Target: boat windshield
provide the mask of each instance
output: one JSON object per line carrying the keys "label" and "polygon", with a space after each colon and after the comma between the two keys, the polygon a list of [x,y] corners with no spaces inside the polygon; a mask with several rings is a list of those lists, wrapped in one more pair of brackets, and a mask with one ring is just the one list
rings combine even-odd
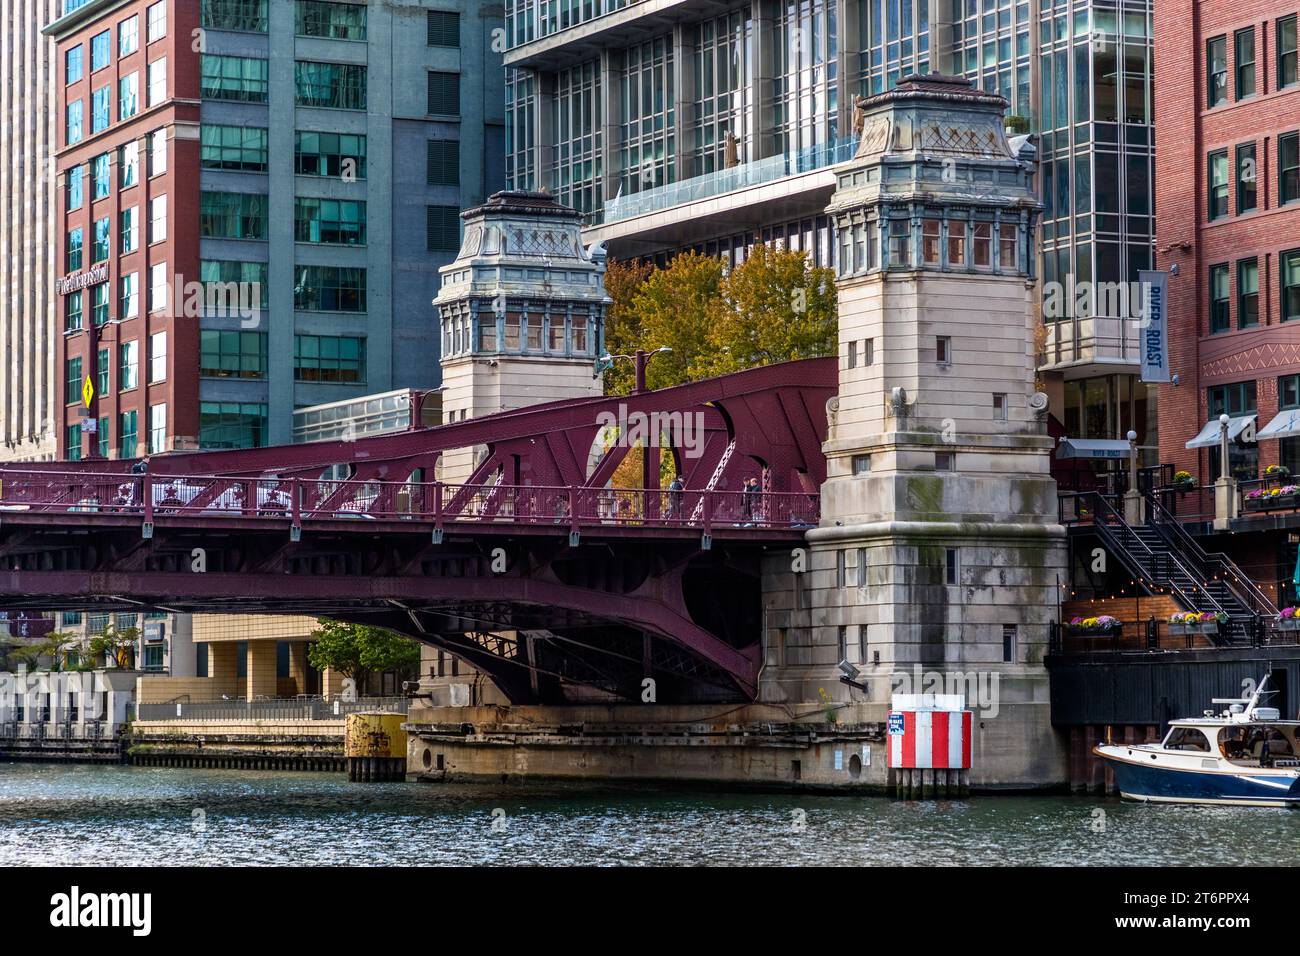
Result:
{"label": "boat windshield", "polygon": [[1162,745],[1164,749],[1189,751],[1209,753],[1211,749],[1209,741],[1205,734],[1201,729],[1194,727],[1175,727],[1170,730]]}
{"label": "boat windshield", "polygon": [[1222,728],[1218,737],[1219,751],[1224,758],[1243,765],[1272,766],[1297,766],[1300,762],[1296,757],[1300,750],[1296,736],[1296,728],[1263,724],[1247,724]]}

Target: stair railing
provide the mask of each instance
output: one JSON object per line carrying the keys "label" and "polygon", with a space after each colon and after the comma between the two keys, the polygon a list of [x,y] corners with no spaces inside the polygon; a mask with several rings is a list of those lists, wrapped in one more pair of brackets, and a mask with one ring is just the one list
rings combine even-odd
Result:
{"label": "stair railing", "polygon": [[1275,617],[1278,613],[1277,608],[1252,579],[1247,575],[1227,556],[1219,553],[1208,553],[1169,511],[1160,504],[1153,495],[1148,495],[1146,501],[1150,522],[1167,541],[1184,552],[1201,575],[1200,580],[1209,581],[1217,578],[1243,606],[1256,616]]}

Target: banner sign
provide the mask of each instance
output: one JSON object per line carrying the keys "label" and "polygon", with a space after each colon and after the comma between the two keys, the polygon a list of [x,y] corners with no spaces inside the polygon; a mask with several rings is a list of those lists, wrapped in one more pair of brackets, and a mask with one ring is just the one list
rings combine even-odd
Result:
{"label": "banner sign", "polygon": [[1139,271],[1138,277],[1143,299],[1139,325],[1140,339],[1139,346],[1141,358],[1141,382],[1170,382],[1168,339],[1168,271]]}

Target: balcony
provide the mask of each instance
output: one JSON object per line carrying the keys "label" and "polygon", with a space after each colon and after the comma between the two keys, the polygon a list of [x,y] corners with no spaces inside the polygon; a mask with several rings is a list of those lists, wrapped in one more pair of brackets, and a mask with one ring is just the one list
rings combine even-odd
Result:
{"label": "balcony", "polygon": [[1136,372],[1139,367],[1139,330],[1137,322],[1132,319],[1102,316],[1075,317],[1045,322],[1046,336],[1039,370],[1063,372],[1066,379],[1083,378],[1123,372]]}
{"label": "balcony", "polygon": [[537,38],[514,46],[505,53],[505,66],[535,70],[552,70],[598,56],[602,50],[631,45],[667,31],[675,24],[716,16],[723,8],[714,0],[629,0],[596,0],[591,17],[574,21],[568,19],[572,11],[560,10],[556,4],[551,14],[539,10],[532,25]]}
{"label": "balcony", "polygon": [[852,158],[856,148],[856,139],[846,138],[770,157],[606,201],[603,209],[584,232],[584,241],[613,243],[610,254],[620,256],[645,252],[646,248],[625,248],[630,245],[679,246],[776,222],[822,214],[835,188],[833,167]]}

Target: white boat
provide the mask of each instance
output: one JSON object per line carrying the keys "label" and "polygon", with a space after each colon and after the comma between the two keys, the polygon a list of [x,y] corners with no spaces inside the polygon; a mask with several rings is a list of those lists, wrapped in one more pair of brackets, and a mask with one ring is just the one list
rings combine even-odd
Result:
{"label": "white boat", "polygon": [[1093,749],[1112,768],[1121,796],[1135,801],[1270,807],[1300,807],[1300,721],[1282,719],[1277,708],[1262,706],[1267,676],[1250,697],[1212,700],[1213,704],[1228,705],[1220,711],[1206,710],[1202,717],[1174,720],[1162,742],[1136,745],[1101,744]]}

